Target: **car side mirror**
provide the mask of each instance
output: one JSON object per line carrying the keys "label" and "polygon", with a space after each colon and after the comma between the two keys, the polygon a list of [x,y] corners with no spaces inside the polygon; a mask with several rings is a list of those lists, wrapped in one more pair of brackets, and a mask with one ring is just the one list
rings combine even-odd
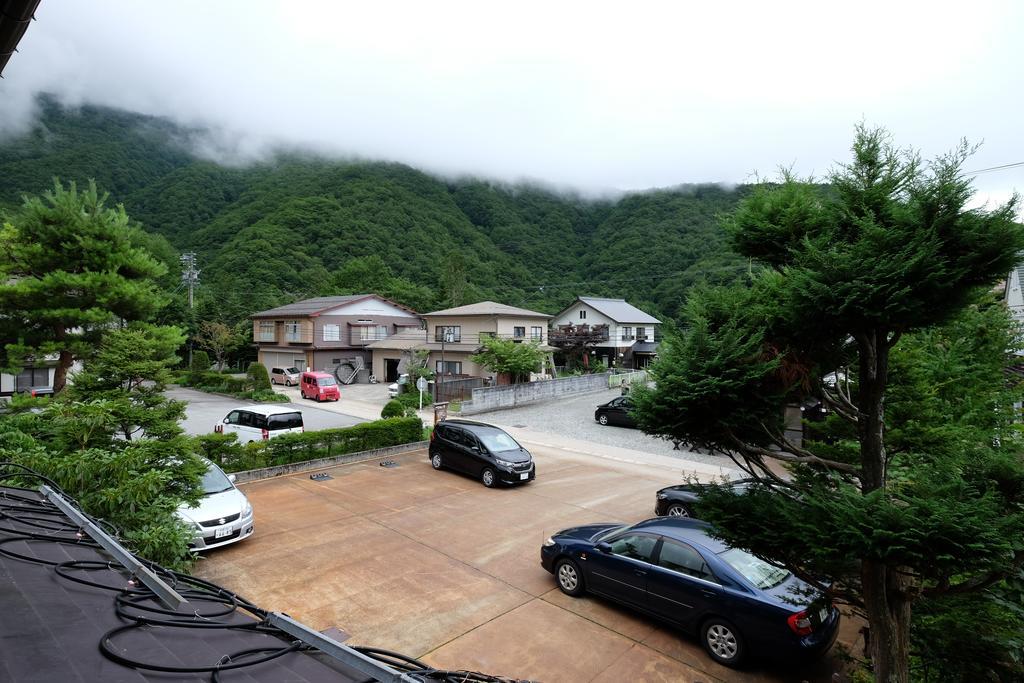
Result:
{"label": "car side mirror", "polygon": [[228,479],[231,483],[235,483],[237,478],[235,474],[228,474]]}
{"label": "car side mirror", "polygon": [[227,417],[223,419],[223,423],[226,424],[230,423],[229,422],[229,417],[228,419]]}
{"label": "car side mirror", "polygon": [[479,452],[481,450],[479,446],[474,445],[470,447],[472,451]]}
{"label": "car side mirror", "polygon": [[612,549],[611,545],[606,542],[598,542],[595,547],[597,551],[604,553],[611,553]]}

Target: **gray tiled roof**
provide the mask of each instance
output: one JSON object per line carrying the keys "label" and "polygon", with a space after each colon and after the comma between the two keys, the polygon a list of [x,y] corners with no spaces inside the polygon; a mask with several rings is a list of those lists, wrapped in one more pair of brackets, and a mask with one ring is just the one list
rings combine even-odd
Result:
{"label": "gray tiled roof", "polygon": [[423,314],[425,318],[426,316],[493,315],[528,317],[535,317],[548,319],[553,316],[545,314],[490,301],[485,301]]}
{"label": "gray tiled roof", "polygon": [[251,318],[264,317],[274,317],[290,315],[299,316],[308,316],[343,304],[373,296],[369,294],[359,294],[358,295],[332,296],[311,298],[253,314]]}
{"label": "gray tiled roof", "polygon": [[622,299],[614,299],[579,296],[578,300],[588,305],[618,323],[632,323],[661,324],[659,320],[626,302]]}

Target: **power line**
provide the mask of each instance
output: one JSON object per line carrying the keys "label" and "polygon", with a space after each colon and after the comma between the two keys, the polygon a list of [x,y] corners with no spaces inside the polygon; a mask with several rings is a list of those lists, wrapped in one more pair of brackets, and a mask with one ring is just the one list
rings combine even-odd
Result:
{"label": "power line", "polygon": [[1019,162],[1017,162],[990,167],[963,173],[968,176],[1009,169],[1024,166],[1024,160]]}

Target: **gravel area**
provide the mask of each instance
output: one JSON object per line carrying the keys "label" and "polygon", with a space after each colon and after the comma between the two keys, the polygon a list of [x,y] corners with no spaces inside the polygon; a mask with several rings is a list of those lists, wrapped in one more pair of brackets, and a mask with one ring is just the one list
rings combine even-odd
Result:
{"label": "gravel area", "polygon": [[735,467],[728,457],[674,449],[672,442],[644,434],[641,430],[615,426],[602,426],[594,420],[594,411],[596,407],[620,395],[620,389],[615,389],[503,410],[469,415],[468,419],[548,433],[598,444],[675,457],[686,460],[727,467]]}

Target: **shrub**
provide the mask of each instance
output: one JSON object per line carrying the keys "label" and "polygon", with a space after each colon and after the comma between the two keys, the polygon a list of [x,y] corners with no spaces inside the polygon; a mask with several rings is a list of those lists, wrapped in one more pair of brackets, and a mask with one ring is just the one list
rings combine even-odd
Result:
{"label": "shrub", "polygon": [[406,412],[406,406],[401,401],[393,399],[387,402],[381,412],[381,418],[388,418],[403,417]]}
{"label": "shrub", "polygon": [[253,391],[257,391],[266,390],[271,391],[272,387],[267,369],[262,363],[254,362],[249,365],[247,372],[247,378]]}
{"label": "shrub", "polygon": [[213,443],[209,446],[214,452],[228,458],[222,465],[226,471],[238,471],[293,463],[396,445],[415,442],[422,440],[422,423],[417,417],[399,417],[364,423],[350,427],[299,433],[287,434],[267,441],[253,442],[236,451],[225,445]]}
{"label": "shrub", "polygon": [[[395,399],[403,405],[414,410],[418,409],[420,400],[418,391],[412,391],[401,394]],[[431,405],[433,401],[431,394],[427,392],[424,392],[423,397],[423,405],[426,406]]]}
{"label": "shrub", "polygon": [[278,393],[272,390],[261,390],[257,391],[245,392],[237,394],[240,398],[247,398],[254,401],[261,402],[289,402],[290,400],[287,396]]}
{"label": "shrub", "polygon": [[189,383],[194,385],[198,383],[199,378],[210,370],[211,364],[208,354],[203,350],[193,351],[192,360],[189,369]]}

